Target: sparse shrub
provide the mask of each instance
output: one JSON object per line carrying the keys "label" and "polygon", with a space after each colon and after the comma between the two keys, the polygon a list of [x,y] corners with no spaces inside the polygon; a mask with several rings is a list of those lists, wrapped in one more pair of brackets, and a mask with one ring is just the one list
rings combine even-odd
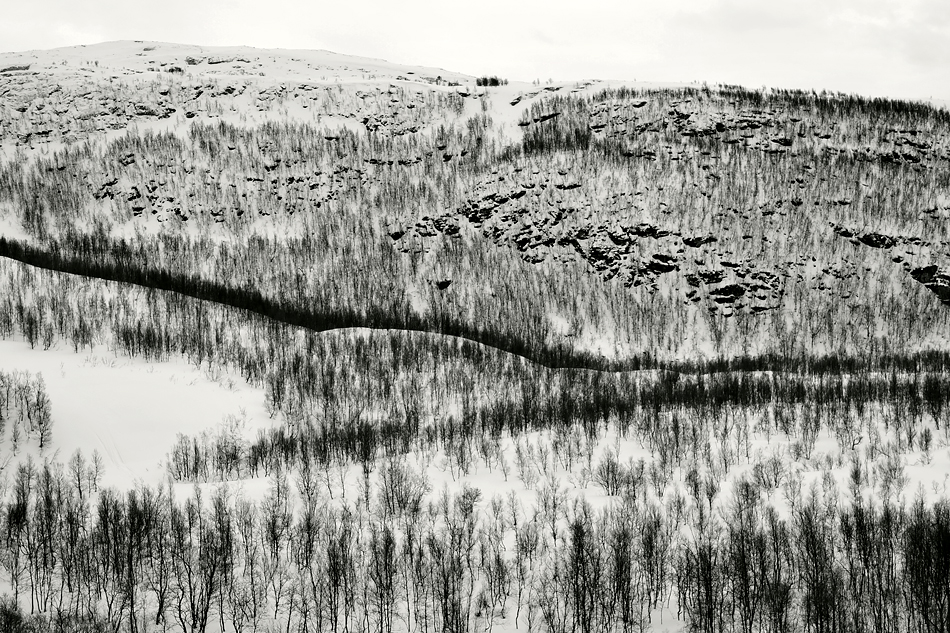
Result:
{"label": "sparse shrub", "polygon": [[767,491],[772,491],[778,489],[782,484],[785,478],[786,472],[786,465],[784,459],[779,455],[772,455],[761,461],[758,461],[753,465],[752,474],[755,485],[760,488]]}

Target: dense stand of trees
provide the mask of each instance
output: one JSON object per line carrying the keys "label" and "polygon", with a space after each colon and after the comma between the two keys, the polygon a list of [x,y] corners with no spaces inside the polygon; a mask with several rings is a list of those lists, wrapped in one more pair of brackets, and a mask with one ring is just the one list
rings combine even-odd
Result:
{"label": "dense stand of trees", "polygon": [[[820,354],[770,352],[757,354],[726,355],[707,359],[669,360],[649,353],[616,360],[595,353],[575,349],[562,342],[541,342],[500,330],[476,327],[442,313],[429,316],[402,309],[398,306],[375,306],[360,310],[320,302],[312,304],[290,299],[272,299],[253,287],[240,287],[191,275],[176,275],[166,270],[134,265],[133,260],[148,261],[151,257],[147,249],[134,250],[124,240],[114,243],[104,236],[78,236],[70,233],[63,244],[53,240],[51,250],[38,249],[26,242],[0,237],[0,256],[44,269],[163,290],[248,311],[282,323],[318,332],[337,329],[362,328],[424,332],[459,338],[466,342],[489,346],[549,368],[572,368],[614,372],[660,369],[686,373],[729,371],[804,371],[811,373],[836,373],[873,370],[902,371],[933,367],[942,370],[950,361],[950,352],[937,349],[910,351],[883,349],[872,355],[848,353]],[[134,353],[161,356],[171,343],[156,335],[154,328],[140,324],[137,330],[127,329],[121,333],[122,342]],[[40,342],[48,348],[53,339],[52,324],[39,322],[34,312],[17,315],[24,320],[23,333],[33,347]],[[88,333],[81,327],[74,337],[88,343]],[[296,248],[309,251],[315,246],[305,239]],[[12,315],[3,315],[0,319],[11,321]],[[63,255],[72,251],[80,255]]]}
{"label": "dense stand of trees", "polygon": [[[7,630],[88,630],[252,631],[270,627],[295,631],[478,631],[504,626],[556,632],[640,631],[658,616],[658,608],[673,609],[691,631],[946,631],[950,589],[950,502],[870,502],[858,494],[844,494],[840,504],[826,484],[792,497],[788,516],[779,515],[757,483],[741,478],[725,503],[713,505],[701,489],[688,490],[677,500],[644,502],[643,496],[621,496],[598,511],[581,498],[569,503],[554,483],[541,485],[527,505],[516,497],[487,499],[476,487],[432,494],[424,475],[409,461],[389,462],[389,477],[373,478],[365,492],[346,503],[311,488],[302,474],[292,483],[284,472],[273,475],[268,493],[258,501],[247,500],[226,487],[138,487],[122,492],[106,489],[91,494],[58,462],[20,464],[2,508],[0,554],[4,579],[12,589],[11,601],[0,604],[0,616],[12,623]],[[394,503],[392,480],[411,497]]]}

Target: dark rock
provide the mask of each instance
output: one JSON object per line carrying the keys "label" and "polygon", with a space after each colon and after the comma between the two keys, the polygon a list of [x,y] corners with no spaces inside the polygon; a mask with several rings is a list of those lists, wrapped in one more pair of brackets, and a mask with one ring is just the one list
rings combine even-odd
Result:
{"label": "dark rock", "polygon": [[553,113],[545,114],[535,118],[532,120],[536,123],[542,123],[546,121],[551,120],[559,116],[560,116],[560,112],[555,112]]}
{"label": "dark rock", "polygon": [[640,237],[646,237],[654,239],[658,239],[669,236],[670,232],[649,224],[647,223],[641,223],[629,230],[634,234]]}
{"label": "dark rock", "polygon": [[491,205],[483,206],[476,202],[471,202],[460,210],[461,215],[474,225],[478,226],[487,220],[492,216],[493,212],[496,207]]}
{"label": "dark rock", "polygon": [[414,227],[417,234],[423,237],[434,237],[437,233],[434,227],[431,223],[431,218],[425,216]]}
{"label": "dark rock", "polygon": [[733,303],[745,294],[746,290],[744,287],[737,284],[731,284],[710,290],[710,294],[716,303],[724,304],[725,303]]}
{"label": "dark rock", "polygon": [[699,276],[705,284],[709,285],[719,283],[725,279],[726,273],[721,270],[714,270],[704,269],[697,272]]}
{"label": "dark rock", "polygon": [[944,270],[939,268],[935,265],[915,268],[909,271],[912,278],[921,283],[937,296],[943,304],[950,305],[950,272]]}
{"label": "dark rock", "polygon": [[892,248],[897,244],[897,239],[883,234],[873,233],[865,233],[858,236],[858,240],[862,243],[873,248],[883,248],[887,249]]}
{"label": "dark rock", "polygon": [[682,239],[685,245],[692,248],[697,248],[709,243],[713,243],[718,241],[718,239],[711,235],[706,236],[688,237]]}
{"label": "dark rock", "polygon": [[446,289],[452,284],[452,280],[440,280],[436,282],[436,284],[437,288],[441,291]]}
{"label": "dark rock", "polygon": [[647,270],[657,273],[665,273],[672,272],[678,270],[677,266],[673,264],[668,264],[654,260],[644,264]]}
{"label": "dark rock", "polygon": [[854,232],[842,226],[832,223],[831,226],[833,231],[838,235],[844,238],[850,238],[854,236]]}
{"label": "dark rock", "polygon": [[460,234],[460,228],[457,220],[451,216],[441,216],[433,220],[433,226],[440,232],[451,237],[452,236],[456,236]]}
{"label": "dark rock", "polygon": [[678,270],[677,259],[673,256],[661,253],[656,253],[652,255],[652,260],[646,263],[645,267],[649,270],[656,273],[666,273]]}
{"label": "dark rock", "polygon": [[388,234],[392,240],[397,241],[402,238],[405,234],[405,231],[399,230],[395,230],[397,231],[392,231]]}
{"label": "dark rock", "polygon": [[793,142],[791,138],[783,137],[779,137],[771,139],[772,143],[778,144],[783,147],[791,147]]}
{"label": "dark rock", "polygon": [[110,199],[114,199],[115,193],[112,188],[118,183],[118,179],[113,178],[101,185],[98,191],[93,194],[94,198],[101,201],[107,197]]}
{"label": "dark rock", "polygon": [[934,265],[915,268],[910,271],[910,275],[917,281],[923,284],[927,284],[933,281],[939,270],[938,266]]}
{"label": "dark rock", "polygon": [[775,290],[780,289],[782,285],[781,278],[777,275],[768,271],[761,270],[755,272],[750,275],[751,279],[760,283],[759,288],[769,288]]}

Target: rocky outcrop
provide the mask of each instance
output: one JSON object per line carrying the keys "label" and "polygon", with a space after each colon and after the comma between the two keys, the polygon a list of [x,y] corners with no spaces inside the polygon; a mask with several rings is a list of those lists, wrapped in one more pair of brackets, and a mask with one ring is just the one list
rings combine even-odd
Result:
{"label": "rocky outcrop", "polygon": [[912,278],[925,286],[939,298],[941,302],[946,305],[950,305],[950,270],[946,270],[935,265],[915,268],[909,271]]}
{"label": "rocky outcrop", "polygon": [[643,263],[646,269],[651,272],[660,274],[667,273],[679,270],[678,260],[675,256],[663,253],[654,253],[651,259]]}
{"label": "rocky outcrop", "polygon": [[712,289],[709,293],[715,302],[720,304],[727,303],[733,303],[746,293],[746,288],[738,284],[730,284]]}
{"label": "rocky outcrop", "polygon": [[698,248],[706,244],[714,243],[718,241],[716,237],[711,235],[706,236],[688,237],[683,237],[683,243],[687,246],[693,248]]}
{"label": "rocky outcrop", "polygon": [[878,233],[870,232],[858,235],[857,238],[860,242],[870,247],[877,248],[890,249],[897,245],[898,241],[894,237]]}
{"label": "rocky outcrop", "polygon": [[859,231],[834,223],[830,223],[832,230],[837,236],[848,239],[855,244],[877,249],[891,249],[900,246],[932,246],[932,243],[915,236],[904,236],[898,235],[894,236],[876,232],[866,231]]}

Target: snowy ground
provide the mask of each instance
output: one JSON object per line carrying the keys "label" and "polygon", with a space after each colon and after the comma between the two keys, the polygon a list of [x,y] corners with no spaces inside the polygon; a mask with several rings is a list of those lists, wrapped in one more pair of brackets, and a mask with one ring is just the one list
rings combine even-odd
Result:
{"label": "snowy ground", "polygon": [[52,403],[54,423],[51,446],[40,456],[32,445],[29,450],[38,458],[55,458],[65,462],[77,448],[89,459],[96,450],[102,455],[105,469],[102,485],[126,489],[138,481],[152,485],[159,483],[166,477],[165,459],[178,434],[198,434],[204,429],[218,426],[230,416],[242,421],[247,438],[253,438],[259,428],[267,428],[274,424],[263,409],[263,391],[226,375],[213,376],[182,361],[153,363],[137,359],[119,358],[101,346],[93,353],[74,353],[61,344],[49,350],[31,350],[26,342],[15,340],[0,340],[0,370],[9,373],[16,370],[42,374]]}

